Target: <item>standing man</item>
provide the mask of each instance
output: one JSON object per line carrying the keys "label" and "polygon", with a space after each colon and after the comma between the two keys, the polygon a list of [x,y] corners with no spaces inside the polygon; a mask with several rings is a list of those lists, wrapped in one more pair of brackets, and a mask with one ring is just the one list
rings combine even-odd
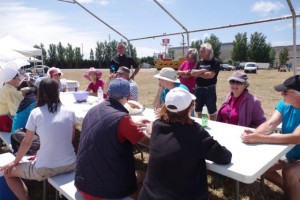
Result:
{"label": "standing man", "polygon": [[216,101],[217,103],[216,88],[217,78],[220,68],[220,62],[214,58],[213,50],[211,44],[207,43],[203,43],[200,48],[200,57],[203,59],[197,63],[194,68],[190,74],[196,78],[196,88],[195,92],[196,100],[196,105],[195,110],[198,114],[198,117],[202,118],[202,109],[205,104],[207,106],[211,121],[212,120],[216,120],[217,116],[217,108]]}
{"label": "standing man", "polygon": [[[282,93],[283,100],[279,101],[273,114],[269,120],[259,126],[255,131],[245,130],[241,137],[244,143],[256,143],[289,144],[295,144],[297,145],[286,154],[286,157],[281,159],[270,168],[265,174],[265,178],[280,187],[285,193],[287,199],[300,200],[300,127],[300,75],[295,75],[286,80],[281,84],[274,87],[275,90]],[[273,132],[280,123],[282,123],[282,134],[272,134]],[[282,176],[276,171],[278,170],[282,170]]]}
{"label": "standing man", "polygon": [[110,66],[110,72],[112,73],[116,73],[118,70],[120,66],[125,66],[130,69],[132,66],[135,70],[129,78],[133,80],[134,78],[138,73],[140,69],[140,67],[135,61],[133,58],[126,55],[126,46],[123,42],[119,42],[117,46],[117,55],[115,55],[111,61]]}
{"label": "standing man", "polygon": [[77,156],[77,162],[75,174],[75,185],[79,191],[83,194],[84,199],[131,199],[131,195],[137,190],[137,178],[135,174],[135,168],[133,152],[133,146],[138,142],[147,144],[149,139],[139,127],[145,127],[149,121],[143,120],[134,123],[124,105],[127,101],[130,91],[130,83],[126,80],[121,78],[117,78],[111,81],[108,90],[108,95],[109,99],[97,105],[89,110],[83,121],[81,136]]}

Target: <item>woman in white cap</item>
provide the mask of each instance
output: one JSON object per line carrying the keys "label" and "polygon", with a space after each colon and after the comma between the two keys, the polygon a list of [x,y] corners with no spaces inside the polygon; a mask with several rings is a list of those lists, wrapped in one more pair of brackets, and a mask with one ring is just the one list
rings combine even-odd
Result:
{"label": "woman in white cap", "polygon": [[226,98],[219,111],[218,112],[217,121],[237,125],[249,127],[253,128],[257,128],[261,124],[267,120],[264,116],[264,112],[261,106],[260,102],[256,97],[249,93],[248,88],[250,84],[248,80],[247,74],[242,72],[234,72],[229,79],[228,79],[231,91],[226,95]]}
{"label": "woman in white cap", "polygon": [[195,96],[181,88],[174,88],[166,95],[165,104],[161,110],[159,118],[153,124],[150,145],[150,156],[146,176],[139,197],[142,200],[154,199],[177,200],[187,199],[191,200],[202,199],[208,199],[207,171],[205,159],[207,159],[219,164],[230,164],[232,155],[231,152],[221,145],[211,137],[207,131],[192,119],[190,117],[191,112],[193,111]]}

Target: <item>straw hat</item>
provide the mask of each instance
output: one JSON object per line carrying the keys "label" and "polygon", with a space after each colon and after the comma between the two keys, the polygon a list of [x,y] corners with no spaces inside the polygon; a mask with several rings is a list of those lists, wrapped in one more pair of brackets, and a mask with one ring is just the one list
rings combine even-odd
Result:
{"label": "straw hat", "polygon": [[174,69],[169,67],[164,67],[166,68],[162,68],[158,74],[154,75],[154,78],[161,79],[172,82],[176,83],[180,83],[179,79],[177,79],[177,73]]}

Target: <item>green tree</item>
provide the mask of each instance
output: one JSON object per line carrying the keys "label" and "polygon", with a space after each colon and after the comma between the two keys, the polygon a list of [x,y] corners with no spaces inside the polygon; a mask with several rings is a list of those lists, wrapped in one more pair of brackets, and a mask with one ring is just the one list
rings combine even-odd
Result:
{"label": "green tree", "polygon": [[83,59],[83,55],[81,53],[81,49],[80,47],[76,47],[74,51],[74,58],[75,68],[79,68],[79,67],[83,60],[82,57]]}
{"label": "green tree", "polygon": [[58,65],[61,69],[64,65],[65,63],[65,49],[61,43],[60,41],[59,44],[57,46]]}
{"label": "green tree", "polygon": [[233,49],[231,53],[231,57],[233,61],[238,61],[240,62],[247,61],[247,49],[248,51],[247,42],[247,33],[237,33],[239,34],[235,35],[235,40],[233,42]]}
{"label": "green tree", "polygon": [[214,57],[219,58],[220,58],[221,51],[220,53],[221,46],[222,44],[217,36],[213,34],[211,34],[209,38],[206,37],[204,41],[204,43],[210,43],[212,46],[214,53]]}
{"label": "green tree", "polygon": [[288,50],[286,47],[282,49],[281,50],[279,54],[279,61],[280,65],[285,65],[289,59],[288,57],[289,55],[288,54]]}
{"label": "green tree", "polygon": [[103,43],[104,42],[97,42],[96,45],[95,54],[95,58],[97,61],[100,66],[103,62],[104,60],[104,58],[105,47]]}
{"label": "green tree", "polygon": [[66,61],[68,64],[68,68],[73,68],[75,53],[73,49],[71,44],[68,43],[67,47],[65,49],[65,55]]}
{"label": "green tree", "polygon": [[49,47],[48,51],[49,59],[49,65],[54,66],[56,66],[57,62],[57,54],[56,45],[54,44],[50,44]]}
{"label": "green tree", "polygon": [[271,48],[269,54],[269,59],[270,67],[273,68],[274,68],[274,64],[276,55],[276,53],[274,49],[275,48]]}
{"label": "green tree", "polygon": [[203,41],[201,40],[195,40],[197,41],[192,41],[191,46],[189,47],[194,48],[195,48],[199,51],[201,44],[203,44]]}
{"label": "green tree", "polygon": [[91,48],[90,53],[90,60],[93,60],[91,61],[95,60],[93,48],[92,50]]}
{"label": "green tree", "polygon": [[250,44],[249,42],[248,51],[248,57],[250,61],[259,62],[265,62],[269,63],[269,54],[271,47],[270,43],[267,44],[266,41],[266,36],[265,36],[261,33],[255,32],[255,33],[251,35]]}
{"label": "green tree", "polygon": [[44,47],[43,43],[39,44],[41,45],[34,45],[34,48],[42,49],[42,56],[37,56],[38,59],[42,60],[42,58],[44,63],[45,63],[47,58],[47,53]]}

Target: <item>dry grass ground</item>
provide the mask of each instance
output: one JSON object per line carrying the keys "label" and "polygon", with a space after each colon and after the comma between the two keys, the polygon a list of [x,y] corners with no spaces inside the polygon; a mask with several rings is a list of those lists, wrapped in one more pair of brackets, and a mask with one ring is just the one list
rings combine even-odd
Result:
{"label": "dry grass ground", "polygon": [[[293,72],[279,72],[276,70],[259,70],[257,74],[248,74],[251,83],[249,91],[260,99],[267,119],[271,116],[278,101],[281,97],[279,93],[274,91],[273,86],[282,83],[287,78],[293,75]],[[156,93],[158,82],[153,76],[158,72],[154,69],[142,69],[139,73],[135,80],[139,87],[139,102],[143,104],[146,107],[151,107],[153,99]],[[233,199],[235,194],[235,182],[234,180],[214,175],[213,173],[209,173],[208,179],[209,183],[209,189],[210,195],[209,199],[219,199],[217,200]],[[257,200],[262,199],[283,199],[283,193],[280,189],[268,182],[265,185],[265,195],[264,197],[260,191],[258,180],[252,184],[240,184],[241,199],[253,199]],[[229,90],[229,86],[227,80],[233,72],[227,71],[221,71],[218,77],[217,92],[218,100],[217,105],[220,106]],[[64,74],[63,78],[76,80],[80,82],[80,90],[85,90],[89,82],[83,78],[84,69],[78,70],[62,70]],[[106,80],[109,74],[109,70],[102,70],[103,74],[103,80]],[[144,163],[147,164],[147,155]]]}

